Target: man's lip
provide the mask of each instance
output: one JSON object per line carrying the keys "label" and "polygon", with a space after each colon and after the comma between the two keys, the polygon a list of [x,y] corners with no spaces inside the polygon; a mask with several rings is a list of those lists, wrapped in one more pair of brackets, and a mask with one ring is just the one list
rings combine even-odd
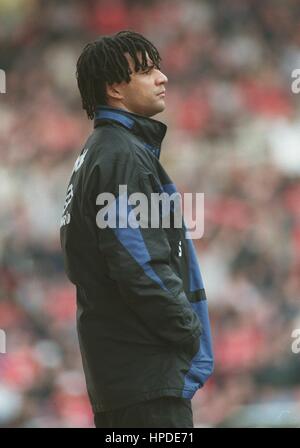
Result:
{"label": "man's lip", "polygon": [[165,91],[163,91],[157,94],[158,96],[163,95],[165,96]]}

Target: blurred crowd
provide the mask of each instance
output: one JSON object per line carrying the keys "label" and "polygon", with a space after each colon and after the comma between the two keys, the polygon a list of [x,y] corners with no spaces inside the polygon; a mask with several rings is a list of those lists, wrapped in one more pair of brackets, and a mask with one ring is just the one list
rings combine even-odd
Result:
{"label": "blurred crowd", "polygon": [[75,77],[75,63],[84,45],[99,35],[130,29],[143,33],[156,44],[162,56],[162,69],[168,76],[166,110],[155,118],[167,123],[169,131],[163,146],[161,160],[180,192],[205,192],[205,230],[203,238],[195,241],[209,302],[215,354],[215,372],[203,390],[198,391],[193,400],[195,426],[265,425],[270,426],[300,426],[300,355],[292,352],[292,331],[300,325],[300,96],[292,93],[292,71],[300,66],[300,6],[298,0],[84,0],[0,0],[0,68],[6,71],[6,94],[0,94],[0,327],[6,332],[6,354],[0,354],[0,427],[92,427],[93,421],[85,387],[75,325],[75,290],[64,274],[59,238],[59,225],[68,180],[74,163],[92,127],[82,110]]}

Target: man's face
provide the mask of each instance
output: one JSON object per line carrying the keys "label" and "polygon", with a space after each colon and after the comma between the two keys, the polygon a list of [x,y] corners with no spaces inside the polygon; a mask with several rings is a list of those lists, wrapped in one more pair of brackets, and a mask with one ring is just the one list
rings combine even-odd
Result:
{"label": "man's face", "polygon": [[[131,81],[128,83],[124,82],[110,86],[109,91],[110,92],[108,104],[126,110],[130,112],[149,117],[157,114],[161,112],[165,109],[165,86],[168,81],[167,77],[157,68],[153,64],[147,54],[148,66],[145,71],[141,71],[135,72],[134,62],[129,54],[125,53],[127,59],[132,73],[131,76]],[[119,94],[112,93],[112,89]],[[137,57],[141,57],[139,53]]]}

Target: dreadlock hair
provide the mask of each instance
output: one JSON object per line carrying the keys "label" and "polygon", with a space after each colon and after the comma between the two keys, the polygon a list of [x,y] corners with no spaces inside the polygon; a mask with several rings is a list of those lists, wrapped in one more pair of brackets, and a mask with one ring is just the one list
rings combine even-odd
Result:
{"label": "dreadlock hair", "polygon": [[[77,62],[76,78],[82,101],[82,107],[86,112],[89,119],[93,119],[98,105],[103,105],[107,104],[106,83],[110,85],[124,81],[128,83],[130,82],[131,71],[127,60],[124,53],[129,53],[133,60],[135,65],[135,71],[144,70],[148,67],[146,56],[146,52],[156,68],[160,68],[161,58],[157,49],[152,43],[140,34],[129,30],[123,30],[111,36],[103,36],[85,46]],[[137,56],[137,52],[141,52],[141,62]]]}

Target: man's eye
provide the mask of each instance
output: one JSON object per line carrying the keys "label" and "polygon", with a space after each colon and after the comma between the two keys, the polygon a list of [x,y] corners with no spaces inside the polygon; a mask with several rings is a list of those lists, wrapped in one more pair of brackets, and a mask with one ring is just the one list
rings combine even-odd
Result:
{"label": "man's eye", "polygon": [[141,74],[147,74],[149,73],[155,68],[159,70],[160,70],[160,66],[152,65],[154,66],[150,66],[141,72],[143,73]]}

